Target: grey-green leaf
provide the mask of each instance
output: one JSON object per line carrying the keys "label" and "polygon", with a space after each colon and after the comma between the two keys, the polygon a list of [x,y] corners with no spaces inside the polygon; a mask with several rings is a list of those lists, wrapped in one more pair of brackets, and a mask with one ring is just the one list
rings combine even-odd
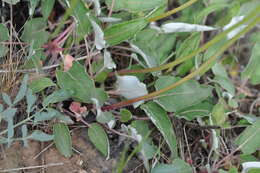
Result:
{"label": "grey-green leaf", "polygon": [[[162,95],[157,99],[154,101],[156,102],[163,107],[166,111],[171,112],[178,112],[186,108],[199,103],[204,100],[210,96],[211,96],[211,88],[208,86],[200,85],[197,81],[193,80],[190,80],[179,86],[167,92]],[[155,86],[156,90],[159,90],[169,86],[170,85],[178,81],[180,79],[170,76],[160,76],[158,80],[156,81]]]}
{"label": "grey-green leaf", "polygon": [[28,133],[28,129],[26,124],[25,124],[23,125],[22,126],[22,130],[21,128],[22,133],[22,137],[23,143],[25,147],[28,147],[28,142],[26,136],[27,138]]}
{"label": "grey-green leaf", "polygon": [[56,118],[64,122],[65,123],[70,124],[74,123],[73,122],[70,117],[63,114],[55,109],[49,108],[47,109],[45,110],[47,111],[42,112],[38,112],[34,117],[34,124],[38,123],[38,122],[50,120]]}
{"label": "grey-green leaf", "polygon": [[239,146],[240,146],[243,153],[244,154],[250,154],[256,151],[260,146],[260,134],[259,136],[260,130],[260,122],[259,120],[255,122],[250,126],[249,126],[236,138],[235,143]]}
{"label": "grey-green leaf", "polygon": [[68,128],[66,124],[62,123],[57,123],[53,125],[54,142],[56,147],[60,153],[66,157],[70,157],[72,154],[72,143],[70,133]]}
{"label": "grey-green leaf", "polygon": [[30,113],[32,110],[32,108],[35,103],[37,99],[37,97],[33,94],[31,89],[29,89],[31,88],[27,89],[26,97],[27,107],[27,113]]}
{"label": "grey-green leaf", "polygon": [[28,139],[32,139],[38,141],[44,142],[53,140],[54,138],[54,136],[52,135],[47,134],[39,130],[35,130],[29,137],[28,135]]}
{"label": "grey-green leaf", "polygon": [[152,169],[151,173],[190,173],[192,172],[192,168],[184,161],[180,159],[175,159],[173,163],[171,164],[158,164]]}
{"label": "grey-green leaf", "polygon": [[29,78],[28,74],[26,74],[23,79],[21,85],[17,94],[15,98],[14,103],[15,104],[22,100],[26,94],[27,88],[27,83]]}
{"label": "grey-green leaf", "polygon": [[104,31],[105,37],[106,42],[111,46],[118,44],[124,41],[129,39],[134,36],[137,32],[143,29],[148,23],[148,21],[144,18],[141,18],[137,19],[133,19],[135,20],[128,21],[113,25]]}
{"label": "grey-green leaf", "polygon": [[110,147],[109,146],[109,141],[106,133],[102,127],[98,124],[97,123],[93,123],[88,130],[88,134],[89,138],[94,145],[103,155],[107,157],[109,154]]}
{"label": "grey-green leaf", "polygon": [[2,93],[2,97],[4,102],[9,106],[12,106],[13,105],[10,97],[8,97],[10,96],[5,93]]}
{"label": "grey-green leaf", "polygon": [[35,93],[39,92],[41,91],[48,87],[55,86],[56,86],[51,79],[44,77],[36,80],[34,80],[29,84],[29,88],[31,88],[34,94]]}
{"label": "grey-green leaf", "polygon": [[150,118],[153,123],[158,129],[162,134],[168,145],[172,153],[172,156],[177,156],[177,144],[175,134],[173,130],[172,124],[171,121],[168,116],[166,111],[161,107],[157,104],[153,102],[149,102],[145,104],[140,107],[145,111],[147,116]]}
{"label": "grey-green leaf", "polygon": [[12,137],[14,136],[14,126],[13,119],[17,110],[16,108],[9,108],[7,109],[0,114],[2,114],[5,121],[7,121],[7,140],[8,146],[10,146],[12,141]]}

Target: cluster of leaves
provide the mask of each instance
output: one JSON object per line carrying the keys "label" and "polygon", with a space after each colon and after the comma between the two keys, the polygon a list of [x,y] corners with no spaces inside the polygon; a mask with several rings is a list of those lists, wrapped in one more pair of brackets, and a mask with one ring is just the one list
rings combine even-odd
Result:
{"label": "cluster of leaves", "polygon": [[[176,19],[167,21],[159,26],[153,22],[163,17],[168,4],[168,0],[115,0],[93,0],[85,1],[81,0],[59,1],[66,11],[62,18],[61,22],[51,34],[46,30],[49,16],[54,6],[54,0],[43,0],[40,6],[42,17],[32,17],[40,1],[29,1],[30,5],[29,12],[31,18],[26,22],[20,39],[29,44],[28,53],[23,69],[33,68],[38,73],[46,73],[43,64],[50,63],[48,57],[54,59],[60,54],[64,61],[63,68],[57,69],[54,76],[44,77],[34,80],[28,84],[28,74],[24,77],[19,91],[13,102],[7,94],[1,95],[8,108],[0,107],[0,118],[7,122],[7,130],[0,132],[0,136],[7,133],[6,137],[1,137],[0,143],[10,143],[15,140],[22,140],[26,146],[28,139],[43,141],[53,140],[57,148],[64,156],[68,157],[72,156],[72,143],[68,124],[74,122],[55,108],[57,103],[72,99],[73,101],[69,109],[78,121],[84,122],[84,118],[91,111],[96,113],[96,123],[87,124],[89,139],[104,156],[109,158],[110,148],[109,139],[104,127],[113,130],[117,123],[121,125],[120,133],[139,144],[126,159],[124,153],[116,171],[121,172],[134,153],[139,153],[144,163],[146,171],[154,173],[161,172],[192,172],[192,166],[185,162],[184,158],[180,159],[178,152],[178,143],[172,121],[168,115],[173,112],[175,117],[189,121],[197,122],[201,125],[217,126],[221,128],[233,127],[228,120],[231,111],[235,112],[239,107],[238,99],[245,96],[237,95],[235,87],[229,78],[230,74],[226,70],[226,66],[239,64],[233,58],[227,57],[225,61],[221,59],[225,46],[234,42],[246,28],[255,22],[259,22],[258,18],[259,3],[253,0],[247,3],[243,0],[226,2],[222,0],[218,1],[192,1],[179,0],[179,4],[188,4],[183,6],[180,16]],[[237,124],[249,126],[235,139],[235,143],[243,153],[244,162],[252,161],[252,155],[260,146],[257,134],[260,130],[258,116],[252,115],[240,114],[241,121]],[[113,48],[123,42],[127,43],[128,47],[123,47],[131,52],[131,60],[127,70],[134,75],[117,76],[116,89],[109,92],[105,91],[106,81],[110,80],[110,73],[119,66],[113,60]],[[133,102],[134,109],[138,109],[144,113],[161,134],[169,149],[169,162],[165,163],[161,160],[161,146],[155,145],[155,140],[151,134],[152,130],[148,121],[134,119],[132,109],[121,108],[119,112],[105,111],[128,105]],[[259,37],[253,35],[250,43],[254,45],[249,63],[241,75],[243,79],[249,79],[250,83],[255,85],[260,83],[259,62]],[[88,40],[91,52],[97,51],[103,58],[88,62],[88,70],[73,47]],[[220,148],[221,131],[211,129],[212,143],[205,144],[211,149],[212,158],[222,161],[219,154]],[[52,136],[39,130],[33,130],[29,136],[26,123],[31,120],[35,126],[40,122],[54,120]],[[215,40],[201,51],[199,47],[202,41],[202,31],[218,31],[220,27],[227,33],[217,35]],[[27,118],[16,124],[12,123],[17,110],[14,106],[25,97],[27,105]],[[132,100],[113,105],[108,93],[112,93]],[[209,70],[210,68],[213,76],[203,81],[211,84],[202,84],[198,82],[202,74]],[[4,34],[0,36],[0,42],[9,39],[7,28],[1,23],[0,30]],[[14,139],[14,128],[22,125],[22,137]],[[214,14],[213,26],[204,26],[205,21],[210,14]],[[35,94],[44,95],[41,105],[35,105],[37,98]],[[0,55],[4,56],[7,51],[7,47],[0,47]],[[182,77],[188,73],[195,74],[193,79]],[[45,97],[44,92],[49,88],[55,89]],[[152,81],[148,88],[145,82],[148,76]],[[238,172],[236,167],[231,167],[229,172]],[[208,166],[209,170],[219,169],[219,167]],[[74,52],[79,58],[75,59],[70,55]],[[69,26],[64,23],[72,16]],[[183,9],[193,3],[194,8]],[[92,110],[87,109],[85,105],[92,105]],[[151,72],[146,76],[138,72]],[[174,59],[174,65],[166,64]],[[179,64],[176,68],[171,73],[172,67]],[[248,168],[259,166],[259,162]],[[212,57],[216,57],[213,62],[209,61]],[[147,93],[153,91],[151,98]],[[223,10],[227,13],[223,19]],[[10,1],[14,4],[20,1]],[[150,99],[145,104],[144,99]],[[213,90],[217,96],[213,97]],[[94,33],[94,39],[90,36]],[[121,115],[118,119],[115,115]],[[91,58],[88,53],[87,58]],[[60,31],[64,27],[64,31]]]}

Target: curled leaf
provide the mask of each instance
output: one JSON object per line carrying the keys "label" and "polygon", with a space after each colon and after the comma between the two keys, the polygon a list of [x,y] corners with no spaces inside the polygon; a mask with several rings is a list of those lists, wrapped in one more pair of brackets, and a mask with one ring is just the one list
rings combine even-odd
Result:
{"label": "curled leaf", "polygon": [[110,51],[109,53],[106,49],[104,52],[104,67],[108,68],[109,69],[115,69],[116,67],[116,65],[112,59],[111,56]]}
{"label": "curled leaf", "polygon": [[160,28],[155,27],[155,29],[159,30],[163,33],[167,33],[182,32],[193,32],[210,31],[218,29],[213,27],[203,25],[193,24],[184,23],[178,22],[173,22],[171,23],[163,24]]}
{"label": "curled leaf", "polygon": [[100,50],[106,47],[106,41],[104,39],[104,34],[101,28],[100,27],[95,21],[91,20],[91,22],[95,35],[95,45],[98,50]]}
{"label": "curled leaf", "polygon": [[[128,99],[132,99],[148,94],[148,92],[144,83],[140,82],[138,78],[134,76],[118,76],[117,79],[117,85],[118,85],[117,89],[119,94]],[[143,101],[140,101],[133,104],[135,108],[139,106],[139,105],[143,103]]]}
{"label": "curled leaf", "polygon": [[[238,23],[244,19],[244,16],[236,16],[234,17],[233,17],[229,23],[223,27],[223,30],[227,30],[228,29],[234,25]],[[246,27],[246,25],[242,25],[237,28],[233,30],[227,34],[227,38],[230,39],[232,38],[242,30]]]}
{"label": "curled leaf", "polygon": [[260,169],[260,162],[244,162],[243,164],[242,162],[242,166],[243,168],[242,173],[246,173],[249,172],[250,169],[256,168]]}

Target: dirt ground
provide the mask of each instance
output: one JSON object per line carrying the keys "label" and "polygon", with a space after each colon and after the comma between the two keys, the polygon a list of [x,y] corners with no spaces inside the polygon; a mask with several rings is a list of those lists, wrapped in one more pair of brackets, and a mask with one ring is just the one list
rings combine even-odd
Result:
{"label": "dirt ground", "polygon": [[[72,135],[72,139],[74,151],[73,156],[69,158],[66,158],[60,154],[52,143],[43,143],[32,141],[30,141],[28,147],[23,147],[21,143],[16,142],[9,148],[5,148],[1,147],[0,158],[0,172],[19,173],[56,173],[60,172],[65,173],[111,173],[116,166],[118,158],[111,158],[108,160],[99,153],[89,141],[87,136],[86,129],[82,127],[82,129],[74,131]],[[140,163],[136,160],[131,162],[127,172],[131,172],[131,169],[134,169]],[[111,155],[119,155],[116,157],[119,157],[120,150],[113,147]]]}

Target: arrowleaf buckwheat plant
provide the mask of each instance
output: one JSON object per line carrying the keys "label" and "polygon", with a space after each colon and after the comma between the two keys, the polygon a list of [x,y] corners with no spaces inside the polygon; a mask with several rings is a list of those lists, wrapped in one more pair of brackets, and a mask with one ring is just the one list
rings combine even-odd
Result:
{"label": "arrowleaf buckwheat plant", "polygon": [[[260,50],[259,44],[260,40],[259,28],[260,24],[260,4],[258,0],[58,0],[27,0],[3,0],[0,5],[1,22],[0,27],[0,87],[1,91],[0,106],[0,148],[7,151],[7,157],[0,157],[0,172],[5,172],[30,169],[43,169],[47,172],[57,172],[49,168],[62,165],[65,172],[78,171],[97,172],[206,173],[229,173],[248,172],[252,173],[260,171],[260,140],[257,134],[260,133],[259,120]],[[47,147],[32,156],[34,160],[41,155],[46,155],[46,165],[30,167],[5,166],[8,161],[9,151],[14,146],[20,146],[21,150],[33,146],[33,141]],[[56,164],[47,162],[52,159],[46,150],[54,150],[53,143],[58,152],[55,157],[61,157],[62,163]],[[97,167],[91,167],[84,155],[83,151],[90,155],[94,153],[96,161]],[[17,165],[28,165],[22,159]],[[74,161],[76,156],[82,159],[80,163]],[[99,154],[102,159],[96,159]],[[80,150],[79,143],[84,149]]]}

